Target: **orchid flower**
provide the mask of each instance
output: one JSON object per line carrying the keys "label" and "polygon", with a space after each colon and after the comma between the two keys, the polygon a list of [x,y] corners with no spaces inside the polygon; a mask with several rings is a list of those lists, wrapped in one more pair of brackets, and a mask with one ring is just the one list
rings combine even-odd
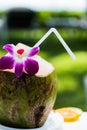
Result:
{"label": "orchid flower", "polygon": [[37,61],[34,56],[38,53],[40,49],[38,48],[40,47],[33,47],[27,48],[21,47],[23,48],[18,48],[18,47],[12,44],[7,44],[3,46],[3,50],[4,48],[8,53],[8,54],[0,58],[0,70],[10,69],[14,69],[15,74],[18,78],[22,76],[22,72],[25,71],[27,74],[32,75],[36,74],[38,72],[39,68],[38,62]]}

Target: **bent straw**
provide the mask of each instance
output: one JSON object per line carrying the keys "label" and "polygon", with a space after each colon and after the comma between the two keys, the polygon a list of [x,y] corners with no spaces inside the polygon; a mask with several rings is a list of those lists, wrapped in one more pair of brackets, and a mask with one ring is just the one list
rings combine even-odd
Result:
{"label": "bent straw", "polygon": [[53,32],[56,36],[65,49],[72,58],[73,59],[74,59],[75,61],[76,57],[68,46],[59,33],[55,28],[50,28],[52,29],[48,30],[48,32],[35,44],[34,47],[39,46],[40,46],[45,39]]}

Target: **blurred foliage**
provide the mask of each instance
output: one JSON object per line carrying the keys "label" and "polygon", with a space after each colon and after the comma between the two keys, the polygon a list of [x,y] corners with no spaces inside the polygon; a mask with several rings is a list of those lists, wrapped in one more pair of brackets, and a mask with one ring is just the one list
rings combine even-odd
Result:
{"label": "blurred foliage", "polygon": [[[56,16],[61,16],[59,17],[64,16],[62,17],[69,16],[78,16],[79,17],[84,15],[86,13],[83,11],[77,11],[79,12],[75,11],[53,11],[55,12],[51,11],[41,11],[39,12],[38,10],[37,12],[41,19],[44,18],[45,19],[49,16],[55,15]],[[8,11],[0,11],[0,16],[2,16],[6,14],[7,12]],[[21,9],[20,7],[19,9]],[[10,10],[9,8],[8,12],[9,10]],[[15,9],[15,8],[14,7],[14,9]]]}
{"label": "blurred foliage", "polygon": [[[43,43],[40,47],[41,48],[41,52],[38,54],[41,56],[45,59],[53,64],[55,68],[58,78],[58,93],[57,98],[55,103],[54,108],[69,106],[79,107],[83,109],[83,110],[87,110],[87,107],[85,103],[85,93],[83,79],[84,77],[87,73],[87,31],[86,29],[76,28],[57,28],[59,32],[62,36],[71,49],[75,54],[77,58],[74,62],[68,55],[65,50],[60,43],[54,34],[51,34]],[[41,27],[43,28],[29,29],[30,28],[23,30],[4,30],[2,35],[4,36],[0,38],[1,47],[4,44],[9,43],[18,44],[16,43],[21,42],[30,46],[32,46],[47,32],[49,28],[47,27]],[[72,17],[74,16],[79,18],[84,16],[84,13],[82,12],[75,12],[71,13],[67,12],[63,11],[65,12],[56,12],[52,13],[48,12],[47,13],[41,12],[39,12],[38,16],[40,17],[39,21],[40,23],[41,21],[43,26],[46,19],[47,18],[60,16],[59,17],[69,16]],[[0,51],[0,55],[2,55],[6,53],[6,52],[1,49]]]}
{"label": "blurred foliage", "polygon": [[50,12],[52,11],[48,12],[44,11],[45,12],[41,11],[43,12],[38,12],[38,16],[39,15],[41,19],[44,18],[44,20],[49,17],[53,17],[51,16],[58,17],[79,17],[77,18],[82,17],[86,14],[85,13],[84,11],[77,11],[79,12],[73,11],[56,11],[52,12],[54,11]]}
{"label": "blurred foliage", "polygon": [[55,67],[58,77],[58,82],[59,80],[58,87],[58,94],[57,99],[55,104],[55,108],[59,107],[70,106],[74,106],[82,108],[84,111],[85,109],[86,111],[87,107],[85,103],[85,99],[86,100],[85,98],[85,94],[84,89],[85,91],[83,80],[85,75],[87,75],[87,62],[86,58],[87,56],[87,52],[81,52],[83,51],[79,52],[80,51],[76,52],[75,51],[76,59],[74,62],[69,56],[68,58],[67,54],[63,54],[59,56],[57,56],[51,60],[51,61]]}

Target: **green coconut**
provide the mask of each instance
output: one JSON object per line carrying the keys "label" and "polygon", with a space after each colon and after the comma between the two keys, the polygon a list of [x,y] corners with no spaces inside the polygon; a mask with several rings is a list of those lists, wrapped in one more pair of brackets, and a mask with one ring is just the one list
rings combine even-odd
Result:
{"label": "green coconut", "polygon": [[[52,109],[55,102],[57,90],[57,78],[56,76],[54,67],[49,63],[43,59],[39,56],[36,56],[36,58],[39,64],[39,70],[37,74],[33,76],[30,76],[24,72],[22,76],[23,77],[17,78],[15,75],[13,70],[10,70],[0,71],[0,123],[6,126],[16,128],[37,128],[42,126],[45,122],[46,121],[49,114]],[[24,46],[24,45],[20,43],[19,46]]]}

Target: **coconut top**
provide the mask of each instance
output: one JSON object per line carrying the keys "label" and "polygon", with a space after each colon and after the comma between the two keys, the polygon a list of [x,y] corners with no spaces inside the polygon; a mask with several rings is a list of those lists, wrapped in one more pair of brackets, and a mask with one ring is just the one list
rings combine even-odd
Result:
{"label": "coconut top", "polygon": [[[32,48],[28,46],[21,43],[19,43],[15,46],[12,44],[8,44],[3,47],[4,49],[8,51],[8,53],[0,59],[0,69],[1,71],[5,71],[13,73],[16,73],[17,77],[21,77],[22,73],[22,72],[27,73],[30,75],[34,75],[38,77],[45,77],[47,76],[54,71],[54,67],[48,62],[41,57],[37,55],[36,55],[39,51],[39,47],[34,47]],[[7,62],[7,69],[6,66],[3,64],[6,64]],[[15,64],[15,68],[13,67]],[[28,59],[25,58],[29,57],[28,58]],[[24,64],[21,63],[24,62]],[[11,64],[11,65],[8,64],[12,63]],[[25,68],[25,69],[23,68],[24,66]]]}

